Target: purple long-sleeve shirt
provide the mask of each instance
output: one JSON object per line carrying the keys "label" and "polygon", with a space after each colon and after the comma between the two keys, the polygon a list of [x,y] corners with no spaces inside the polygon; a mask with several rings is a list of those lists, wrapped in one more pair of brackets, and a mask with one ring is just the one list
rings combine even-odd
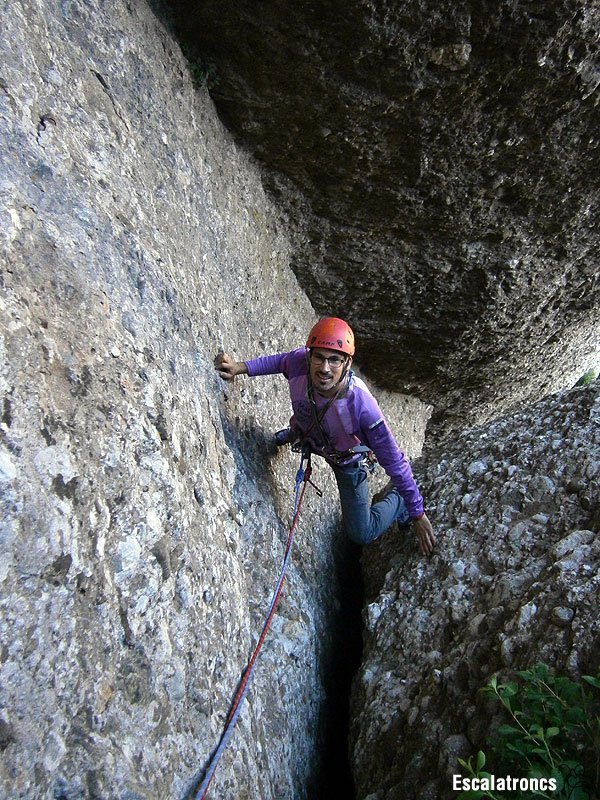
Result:
{"label": "purple long-sleeve shirt", "polygon": [[[417,518],[423,514],[423,500],[417,486],[408,460],[400,449],[376,400],[362,380],[350,371],[348,391],[329,406],[320,424],[329,441],[339,453],[345,453],[357,444],[367,445],[371,449],[405,501],[410,517]],[[309,366],[306,347],[289,352],[270,355],[246,361],[249,377],[282,373],[288,380],[291,401],[294,414],[290,423],[306,435],[315,451],[327,458],[318,430],[314,424],[313,410],[307,394]],[[328,399],[315,392],[314,397],[318,411],[328,404]],[[355,454],[342,463],[351,463],[361,457]]]}

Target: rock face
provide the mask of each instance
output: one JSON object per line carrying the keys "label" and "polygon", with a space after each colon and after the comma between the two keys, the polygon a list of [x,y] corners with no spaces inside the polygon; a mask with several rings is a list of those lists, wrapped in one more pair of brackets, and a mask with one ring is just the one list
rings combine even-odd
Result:
{"label": "rock face", "polygon": [[[78,1],[56,4],[18,1],[4,4],[0,84],[0,249],[2,288],[0,299],[0,495],[2,503],[0,574],[0,749],[0,796],[14,798],[118,798],[122,800],[184,798],[218,742],[233,694],[261,627],[278,576],[291,517],[296,457],[271,450],[270,435],[289,418],[286,382],[267,379],[224,388],[211,363],[221,345],[238,357],[297,347],[316,316],[289,267],[290,245],[279,214],[265,196],[256,167],[233,144],[205,91],[195,90],[178,46],[144,3]],[[319,793],[339,599],[334,555],[340,551],[338,516],[331,512],[333,483],[323,468],[314,478],[327,495],[308,494],[281,605],[258,664],[247,704],[212,784],[213,798],[301,798]],[[418,449],[429,409],[406,419],[406,436]]]}
{"label": "rock face", "polygon": [[453,797],[451,774],[461,772],[456,758],[468,756],[482,747],[494,713],[477,692],[496,673],[503,677],[541,661],[574,677],[597,673],[600,657],[600,623],[597,616],[600,581],[600,385],[547,398],[531,408],[460,436],[452,448],[431,453],[415,466],[440,540],[438,551],[428,562],[417,559],[412,540],[399,546],[397,536],[388,535],[365,553],[367,588],[365,655],[354,690],[352,752],[358,797],[373,800],[434,800]]}
{"label": "rock face", "polygon": [[570,0],[470,4],[453,0],[307,2],[303,3],[171,0],[182,36],[196,48],[198,63],[224,121],[267,167],[266,181],[297,225],[293,266],[316,309],[348,317],[360,336],[362,368],[386,388],[417,394],[434,406],[435,435],[481,422],[514,405],[569,386],[590,366],[588,359],[599,344],[600,303],[597,283],[600,61],[598,43],[600,12],[594,4]]}
{"label": "rock face", "polygon": [[[379,317],[349,298],[342,280],[351,266],[338,247],[343,237],[383,268],[379,284],[352,267],[353,282],[389,299],[391,312],[402,306],[389,287],[418,285],[400,303],[412,304],[410,341],[431,322],[423,291],[440,285],[431,275],[433,240],[410,274],[397,266],[419,251],[424,228],[383,215],[379,233],[368,228],[377,203],[384,214],[393,195],[382,189],[387,166],[374,152],[372,201],[359,242],[356,221],[337,229],[324,210],[345,212],[337,192],[339,160],[324,179],[322,229],[308,194],[295,194],[307,227],[288,236],[290,224],[263,191],[262,174],[218,120],[207,90],[194,88],[187,63],[162,21],[143,2],[14,0],[3,5],[0,63],[0,512],[0,796],[14,798],[169,800],[188,796],[220,738],[230,702],[261,628],[276,583],[291,517],[296,459],[271,447],[271,433],[288,422],[286,382],[272,378],[224,386],[214,373],[212,359],[221,346],[239,358],[298,346],[316,315],[290,267],[312,251],[315,276],[324,263],[340,267],[318,283],[339,312],[352,313],[365,340]],[[595,621],[588,610],[597,555],[597,390],[586,390],[555,401],[487,431],[469,434],[444,455],[432,454],[420,473],[438,530],[446,532],[435,560],[399,577],[399,557],[411,567],[415,562],[390,539],[370,551],[368,635],[378,649],[368,652],[356,695],[355,759],[366,776],[359,791],[388,793],[405,778],[385,759],[393,746],[405,761],[403,776],[442,776],[445,765],[427,771],[393,736],[415,730],[414,711],[447,753],[464,719],[473,744],[481,734],[480,714],[469,692],[490,670],[522,663],[533,647],[543,652],[552,636],[565,645],[569,669],[582,669],[597,650]],[[307,495],[284,593],[235,731],[211,786],[211,796],[225,800],[301,800],[333,795],[327,781],[336,658],[346,658],[340,610],[346,599],[341,573],[347,554],[339,527],[333,482],[326,468],[316,464],[315,480],[326,496]],[[534,287],[504,305],[506,328],[519,322],[513,307],[534,308],[542,260],[549,285],[565,297],[533,326],[538,333],[555,314],[557,349],[565,330],[586,318],[589,290],[583,208],[589,159],[573,173],[573,149],[566,148],[557,180],[570,168],[582,189],[557,207],[570,223],[555,234],[568,250],[559,286],[551,258],[533,259],[534,233],[549,220],[524,215],[532,234],[509,213],[507,253],[522,235],[523,271],[505,272]],[[475,44],[439,36],[428,51],[423,97],[453,100],[448,136],[456,136]],[[439,183],[464,221],[472,209],[454,186],[462,156],[428,166],[422,137],[423,184],[394,121],[382,152],[406,154],[406,179],[397,184],[403,198],[412,179],[416,209]],[[419,453],[430,406],[382,390],[377,393],[409,456]],[[572,55],[557,54],[557,75],[576,73],[580,95],[594,83],[584,33],[594,25],[594,13],[581,10]],[[448,298],[440,298],[439,318],[458,335],[471,307],[460,299],[471,279],[451,256],[441,269],[454,288],[456,322],[447,323]],[[423,685],[394,685],[394,706],[386,690],[399,673],[395,626],[427,677]],[[525,161],[541,154],[518,139],[500,139],[491,162],[512,176],[511,148]],[[584,154],[597,129],[584,130],[595,96],[574,101],[570,121]],[[392,378],[400,369],[387,350],[390,340],[372,340],[373,373]],[[387,54],[415,52],[391,9],[381,20],[381,35],[400,37]],[[437,374],[448,331],[441,325],[438,338],[424,336],[422,358]],[[337,158],[354,153],[351,136],[346,147],[336,130],[330,153]],[[340,82],[340,114],[349,114],[347,99],[361,84]],[[539,118],[552,153],[562,130]],[[410,629],[395,616],[419,600]],[[555,114],[571,102],[558,81]],[[524,111],[506,137],[534,123]],[[404,362],[414,387],[431,385]],[[448,357],[448,388],[455,391],[457,371]],[[305,237],[319,239],[311,250],[295,250]],[[305,168],[315,181],[322,168],[308,159]],[[399,229],[407,230],[405,251],[395,244]],[[530,638],[533,619],[549,623]],[[375,700],[382,725],[369,722]],[[549,24],[541,7],[536,30]],[[369,10],[374,25],[384,6]]]}

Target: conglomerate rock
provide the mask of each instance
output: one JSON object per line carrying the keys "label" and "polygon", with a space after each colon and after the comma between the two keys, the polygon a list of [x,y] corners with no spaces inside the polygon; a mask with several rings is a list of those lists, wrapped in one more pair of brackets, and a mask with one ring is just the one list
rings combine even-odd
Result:
{"label": "conglomerate rock", "polygon": [[[144,3],[17,0],[2,4],[2,47],[0,53],[0,335],[0,553],[0,796],[14,800],[35,798],[149,800],[184,798],[216,747],[240,674],[257,639],[278,576],[292,511],[296,456],[271,451],[270,433],[288,423],[289,403],[284,380],[241,382],[227,389],[214,372],[212,360],[221,345],[238,357],[298,346],[316,316],[289,267],[290,246],[279,214],[265,196],[256,167],[234,146],[205,91],[195,90],[178,46]],[[318,793],[332,671],[332,646],[339,605],[334,551],[340,550],[336,506],[309,490],[282,599],[238,724],[211,786],[212,798],[301,798]],[[322,469],[315,479],[330,496],[334,485]],[[411,414],[412,442],[418,442],[416,415]]]}
{"label": "conglomerate rock", "polygon": [[195,50],[196,62],[227,125],[266,166],[265,182],[288,209],[296,230],[293,267],[316,309],[348,317],[364,342],[359,358],[365,371],[388,389],[416,394],[435,406],[433,421],[439,435],[479,423],[515,405],[573,385],[589,366],[590,354],[599,349],[600,308],[597,255],[599,243],[598,215],[600,50],[600,10],[596,3],[567,0],[471,2],[464,0],[313,0],[302,2],[227,0],[169,0],[181,33]]}
{"label": "conglomerate rock", "polygon": [[494,711],[477,692],[496,673],[505,678],[540,661],[573,677],[597,674],[600,663],[600,626],[598,600],[600,589],[600,388],[597,381],[591,387],[549,397],[537,405],[493,423],[461,434],[450,448],[430,453],[415,465],[440,542],[431,560],[420,560],[414,552],[414,543],[389,533],[364,554],[367,587],[364,660],[354,686],[352,752],[359,800],[435,800],[456,797],[450,776],[461,771],[457,761],[482,748]]}
{"label": "conglomerate rock", "polygon": [[[265,195],[256,165],[234,145],[205,90],[196,90],[175,40],[143,2],[14,0],[3,3],[0,61],[0,504],[0,795],[12,798],[162,800],[185,797],[218,742],[230,700],[264,618],[281,562],[290,516],[296,460],[270,447],[270,433],[288,422],[288,401],[283,380],[238,381],[228,389],[215,376],[211,360],[221,346],[240,358],[299,345],[315,313],[290,269],[295,251],[285,221]],[[446,721],[461,705],[448,687],[479,683],[453,657],[461,624],[491,637],[501,624],[505,644],[482,665],[520,664],[527,646],[513,620],[540,618],[578,645],[586,618],[587,588],[575,597],[561,580],[579,586],[596,548],[591,447],[581,443],[592,390],[560,403],[537,429],[525,412],[521,440],[511,426],[498,426],[487,492],[506,492],[507,518],[493,521],[477,565],[493,606],[481,606],[484,620],[464,619],[470,569],[461,554],[480,532],[447,534],[434,560],[401,581],[405,605],[425,589],[414,578],[433,570],[438,583],[427,586],[455,607],[437,606],[440,656],[433,654],[418,717],[447,750],[459,734]],[[340,607],[340,543],[335,490],[327,469],[317,465],[315,479],[326,497],[307,496],[284,594],[236,729],[211,786],[211,795],[226,800],[310,800],[321,793],[334,662]],[[394,270],[391,281],[362,276],[363,257],[321,283],[331,310],[352,313],[361,342],[380,326],[367,305],[355,313],[340,280],[349,272],[365,298],[389,297],[390,322],[402,303],[411,303],[409,339],[416,355],[415,330],[427,330],[420,290],[437,301],[426,257],[410,276]],[[477,503],[469,489],[491,450],[483,446],[465,467],[459,455],[430,461],[420,474],[438,532],[471,518]],[[581,189],[556,206],[573,221],[556,234],[580,265],[565,270],[560,291],[568,298],[578,280],[580,307],[560,301],[553,310],[558,335],[582,318],[589,299],[587,242],[580,224],[589,160],[576,170],[567,147],[557,175],[570,170]],[[552,549],[540,597],[563,591],[552,618],[519,596],[519,537],[539,560],[537,531]],[[571,481],[564,516],[546,508],[547,496],[564,496],[556,471],[521,460],[515,443],[531,437],[522,453],[543,454],[570,442],[547,431],[568,424],[577,459],[564,468]],[[430,408],[417,401],[377,391],[408,454],[418,453]],[[375,585],[391,566],[382,562],[370,580],[369,633],[382,631],[382,648],[366,657],[374,675],[397,670],[398,655],[384,647],[386,591],[375,601]],[[459,110],[467,102],[458,90],[468,47],[433,50],[423,80],[447,77]],[[379,774],[380,758],[398,747],[393,727],[368,757],[361,737],[354,750],[359,765],[372,760],[370,792],[386,791],[395,768]],[[464,324],[472,307],[460,301],[469,279],[449,257],[441,271],[455,287],[454,316],[439,313],[444,326]],[[422,154],[432,198],[438,179],[464,217],[470,212],[452,187],[463,162],[450,158],[434,173]],[[576,41],[567,65],[583,86],[593,87],[592,54]],[[518,150],[525,170],[529,139],[494,144],[494,165]],[[542,291],[532,258],[508,276]],[[335,256],[317,226],[313,268]],[[575,100],[571,115],[573,138],[585,144],[585,121]],[[355,712],[367,738],[371,694]],[[595,15],[582,5],[575,29],[592,28]],[[505,328],[530,325],[506,304]],[[391,197],[375,183],[370,196],[385,210]],[[394,373],[394,358],[378,338],[380,361]],[[425,243],[416,227],[404,243],[411,252]],[[422,287],[400,302],[391,289],[413,285]],[[376,238],[364,237],[365,254],[383,253]],[[332,149],[334,170],[355,151]],[[336,235],[361,248],[353,226]],[[403,749],[411,774],[421,775],[413,754]],[[560,129],[549,125],[547,148],[554,149]],[[498,555],[489,538],[496,533],[507,540]],[[412,621],[434,615],[428,599]],[[374,161],[373,178],[386,174],[385,161]],[[532,530],[515,527],[513,514],[530,521]],[[531,30],[548,25],[543,6]],[[383,692],[380,713],[388,721],[389,697]],[[514,129],[533,124],[523,111]],[[334,193],[323,201],[322,212],[336,205]],[[530,328],[545,331],[547,315]],[[528,508],[530,490],[542,505]],[[550,295],[557,273],[547,270]],[[522,252],[532,254],[533,232]],[[448,376],[456,375],[449,349]],[[340,107],[347,114],[345,82]],[[310,213],[304,235],[316,224]],[[447,347],[442,325],[438,347]],[[383,215],[382,229],[396,225]]]}

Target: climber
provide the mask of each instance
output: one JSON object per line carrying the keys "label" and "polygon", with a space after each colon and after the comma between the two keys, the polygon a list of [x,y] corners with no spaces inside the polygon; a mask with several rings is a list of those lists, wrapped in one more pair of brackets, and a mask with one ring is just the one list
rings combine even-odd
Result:
{"label": "climber", "polygon": [[[224,380],[232,381],[236,375],[246,374],[250,377],[282,373],[288,380],[293,413],[289,428],[276,434],[277,444],[293,443],[309,444],[311,451],[324,457],[333,470],[338,486],[345,530],[350,539],[361,545],[374,541],[396,521],[400,529],[413,522],[422,555],[431,555],[435,542],[432,526],[423,509],[423,501],[407,459],[400,449],[377,402],[364,382],[350,369],[355,351],[353,332],[346,322],[338,318],[328,317],[320,320],[311,329],[305,347],[286,352],[238,362],[222,351],[215,358],[215,368]],[[370,506],[368,488],[369,454],[373,454],[391,479],[383,491],[374,497]]]}

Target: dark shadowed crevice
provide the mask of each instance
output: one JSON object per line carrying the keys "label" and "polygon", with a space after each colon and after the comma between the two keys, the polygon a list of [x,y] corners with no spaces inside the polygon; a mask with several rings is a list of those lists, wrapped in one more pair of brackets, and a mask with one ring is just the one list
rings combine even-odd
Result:
{"label": "dark shadowed crevice", "polygon": [[313,800],[322,800],[335,796],[350,800],[355,796],[348,750],[351,684],[360,664],[362,651],[362,619],[361,614],[364,594],[360,563],[361,547],[346,540],[339,548],[336,560],[336,576],[339,593],[339,605],[333,623],[333,650],[325,679],[328,698],[325,711],[325,735],[323,759],[323,772],[319,794]]}

